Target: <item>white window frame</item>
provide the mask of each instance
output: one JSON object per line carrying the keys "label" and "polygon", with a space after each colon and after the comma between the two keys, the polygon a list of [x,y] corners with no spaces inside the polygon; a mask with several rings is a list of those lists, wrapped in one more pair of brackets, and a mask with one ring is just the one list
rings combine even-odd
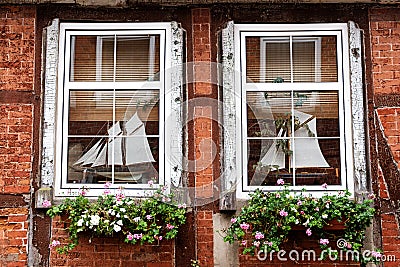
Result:
{"label": "white window frame", "polygon": [[313,36],[336,35],[337,39],[338,77],[337,82],[321,83],[290,83],[290,90],[300,90],[315,91],[322,90],[333,90],[339,92],[339,127],[340,129],[341,185],[329,185],[328,190],[324,190],[319,186],[293,186],[290,188],[299,192],[304,188],[314,196],[318,197],[327,192],[335,192],[339,190],[348,190],[354,194],[354,178],[353,145],[352,118],[350,80],[349,44],[348,35],[348,28],[347,24],[341,23],[334,23],[330,24],[234,24],[234,54],[237,55],[234,63],[235,69],[235,87],[236,95],[240,97],[236,100],[236,125],[240,126],[241,133],[236,136],[236,166],[241,178],[238,178],[237,183],[236,197],[240,199],[245,199],[249,197],[249,193],[258,188],[267,191],[279,190],[279,186],[247,186],[247,165],[247,128],[246,92],[251,91],[265,91],[269,90],[284,91],[288,90],[288,83],[247,83],[246,78],[246,63],[245,38],[248,36],[267,36],[272,38],[286,36]]}
{"label": "white window frame", "polygon": [[[60,27],[57,102],[57,120],[56,131],[54,183],[55,195],[60,197],[78,193],[83,186],[90,189],[87,195],[93,197],[101,195],[104,189],[104,184],[79,184],[67,183],[68,166],[62,159],[67,159],[68,133],[68,114],[69,92],[74,89],[82,90],[105,89],[111,89],[115,90],[119,89],[134,90],[141,89],[145,90],[152,89],[158,89],[160,94],[159,111],[159,127],[160,131],[159,148],[159,184],[156,184],[152,187],[146,184],[115,184],[112,188],[116,189],[123,185],[125,194],[129,196],[143,197],[159,185],[171,185],[172,167],[170,161],[166,160],[171,153],[172,148],[168,146],[170,137],[168,133],[173,126],[165,125],[166,118],[177,114],[170,114],[172,99],[172,94],[167,93],[171,87],[171,81],[165,76],[166,70],[170,70],[172,66],[171,55],[171,23],[61,23]],[[106,32],[113,35],[131,35],[156,34],[160,35],[160,77],[159,81],[130,82],[70,82],[70,60],[65,60],[71,58],[71,43],[66,40],[71,40],[71,36],[80,35],[104,35]]]}

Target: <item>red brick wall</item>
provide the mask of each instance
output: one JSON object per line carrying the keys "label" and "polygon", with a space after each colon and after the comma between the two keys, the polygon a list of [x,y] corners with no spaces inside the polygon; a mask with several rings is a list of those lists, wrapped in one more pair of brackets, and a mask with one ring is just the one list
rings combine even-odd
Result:
{"label": "red brick wall", "polygon": [[[400,181],[398,175],[387,171],[382,165],[387,162],[391,162],[398,173],[398,169],[400,162],[400,136],[399,132],[400,124],[399,114],[400,110],[400,105],[399,101],[391,101],[388,99],[395,99],[400,93],[400,9],[377,9],[370,12],[370,19],[372,66],[374,97],[382,106],[376,110],[377,115],[376,131],[380,131],[379,127],[382,126],[384,137],[378,145],[378,151],[380,147],[388,146],[390,149],[378,159],[379,165],[378,181],[379,193],[382,202],[393,203],[398,196],[398,192],[392,191]],[[400,240],[399,223],[395,211],[389,206],[382,211],[380,224],[382,229],[382,248],[386,255],[392,255],[396,256],[397,261],[400,257]],[[385,266],[398,266],[398,262],[389,262],[385,262]],[[384,97],[388,101],[381,101]]]}
{"label": "red brick wall", "polygon": [[[162,240],[159,244],[151,245],[132,245],[124,243],[123,237],[104,238],[94,237],[92,238],[83,236],[80,240],[80,244],[72,251],[68,255],[62,254],[57,254],[53,249],[51,252],[51,259],[50,264],[52,267],[71,266],[77,266],[96,267],[100,266],[115,267],[127,266],[148,267],[170,267],[174,266],[174,242],[170,240]],[[59,240],[62,244],[66,242],[67,237],[67,233],[65,229],[68,225],[59,217],[55,217],[52,223],[52,240]]]}
{"label": "red brick wall", "polygon": [[33,91],[34,55],[35,46],[34,42],[35,32],[35,9],[30,7],[15,6],[13,7],[0,7],[0,45],[1,49],[0,54],[0,86],[1,90],[16,90]]}
{"label": "red brick wall", "polygon": [[[12,101],[3,97],[0,101],[0,266],[10,266],[14,267],[27,265],[28,225],[28,206],[24,203],[22,193],[29,197],[32,174],[32,163],[33,109],[33,105],[28,103],[24,104]],[[35,9],[31,7],[13,7],[1,6],[0,12],[0,92],[11,92],[10,96],[22,99],[22,92],[33,91],[35,20]]]}
{"label": "red brick wall", "polygon": [[[213,168],[213,136],[216,130],[213,125],[213,107],[203,103],[193,107],[194,119],[194,123],[195,169],[194,168],[195,176],[196,198],[201,199],[206,199],[213,196],[213,183],[215,172]],[[211,82],[211,31],[210,27],[211,19],[210,10],[206,8],[192,9],[193,63],[194,61],[194,84],[193,89],[195,97],[212,97],[213,86]],[[214,266],[213,253],[213,221],[212,219],[213,211],[207,208],[196,212],[196,222],[197,256],[200,266]]]}

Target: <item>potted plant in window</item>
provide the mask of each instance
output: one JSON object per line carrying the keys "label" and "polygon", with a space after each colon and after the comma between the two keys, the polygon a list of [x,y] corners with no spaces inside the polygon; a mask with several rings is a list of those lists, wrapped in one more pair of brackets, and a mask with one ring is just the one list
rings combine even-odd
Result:
{"label": "potted plant in window", "polygon": [[[156,190],[146,199],[136,199],[125,196],[122,188],[117,189],[115,194],[111,193],[110,184],[106,182],[103,194],[94,201],[90,201],[86,196],[86,189],[81,189],[80,194],[73,198],[67,198],[60,204],[52,207],[50,202],[46,204],[50,207],[47,213],[52,218],[58,215],[66,216],[69,226],[67,230],[69,235],[69,242],[66,244],[62,244],[57,240],[52,241],[50,248],[56,247],[56,251],[60,253],[67,253],[78,245],[79,237],[80,233],[86,233],[92,236],[102,236],[108,237],[120,235],[124,236],[124,242],[131,244],[142,244],[159,242],[164,239],[172,239],[176,237],[179,227],[185,223],[186,219],[186,206],[175,203],[173,199],[173,194],[166,194],[166,187],[162,187]],[[148,183],[152,186],[152,180]]]}
{"label": "potted plant in window", "polygon": [[[339,246],[340,249],[356,251],[361,255],[365,230],[369,226],[374,215],[374,210],[371,206],[373,195],[361,203],[356,202],[350,198],[350,193],[346,190],[334,195],[326,194],[319,198],[313,197],[304,190],[299,193],[292,192],[282,179],[278,179],[280,190],[273,192],[264,192],[257,190],[251,194],[250,200],[241,210],[239,214],[231,218],[231,224],[228,228],[223,230],[225,242],[233,243],[237,241],[243,249],[243,254],[254,254],[259,251],[266,253],[279,251],[287,239],[290,230],[297,230],[304,231],[306,236],[318,240],[321,249],[332,254],[339,253],[334,248],[334,239],[345,242]],[[343,226],[339,232],[332,233],[332,225],[338,222]],[[381,255],[379,251],[374,251],[370,260],[377,260]],[[356,257],[357,261],[364,261],[366,258]],[[327,184],[321,185],[326,190]]]}

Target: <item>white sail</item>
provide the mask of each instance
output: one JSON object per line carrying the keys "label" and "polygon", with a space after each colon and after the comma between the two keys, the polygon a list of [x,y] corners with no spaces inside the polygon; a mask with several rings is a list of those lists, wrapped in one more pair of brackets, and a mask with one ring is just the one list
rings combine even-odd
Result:
{"label": "white sail", "polygon": [[[312,118],[307,124],[309,129],[315,136],[309,138],[308,131],[304,126],[294,132],[294,137],[307,137],[305,138],[295,138],[293,144],[292,150],[294,151],[293,155],[290,159],[291,161],[291,165],[297,168],[312,167],[329,167],[329,166],[322,153],[317,139],[316,130],[316,118]],[[274,141],[266,153],[261,160],[262,165],[269,166],[279,165],[279,169],[285,168],[285,154],[281,148],[277,149],[277,142],[275,139]],[[298,118],[301,124],[310,119],[313,116],[306,113],[294,110],[294,116]],[[282,129],[278,132],[278,137],[281,137],[282,133]],[[294,159],[294,166],[293,164],[293,158]]]}
{"label": "white sail", "polygon": [[77,160],[73,165],[80,165],[84,166],[93,164],[96,159],[97,156],[99,151],[101,148],[101,144],[102,140],[100,140],[91,148]]}
{"label": "white sail", "polygon": [[[144,124],[140,119],[136,113],[125,123],[126,137],[120,137],[123,133],[123,132],[120,126],[120,122],[116,122],[107,132],[110,137],[104,138],[100,140],[77,160],[73,165],[79,165],[83,167],[98,167],[116,165],[125,166],[143,163],[155,162],[151,152],[149,144],[146,136]],[[124,156],[125,158],[125,164],[124,161]]]}
{"label": "white sail", "polygon": [[148,141],[146,137],[145,128],[143,123],[138,116],[136,112],[132,117],[126,124],[125,128],[129,137],[126,138],[126,165],[130,165],[134,164],[150,162],[155,162],[155,161],[152,155]]}

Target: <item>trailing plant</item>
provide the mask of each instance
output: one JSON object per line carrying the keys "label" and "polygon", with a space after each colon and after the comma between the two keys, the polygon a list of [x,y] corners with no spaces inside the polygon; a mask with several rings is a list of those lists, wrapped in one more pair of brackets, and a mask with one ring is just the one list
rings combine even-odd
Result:
{"label": "trailing plant", "polygon": [[[373,195],[369,195],[365,202],[359,203],[351,199],[349,191],[342,191],[335,195],[324,194],[320,199],[313,197],[304,190],[299,193],[292,192],[282,179],[278,179],[280,190],[273,192],[264,192],[257,190],[249,196],[251,197],[247,204],[243,207],[238,215],[231,218],[231,226],[222,231],[224,235],[224,241],[229,243],[238,242],[243,248],[243,254],[255,254],[258,250],[267,253],[280,251],[281,247],[288,237],[289,232],[295,227],[304,230],[306,236],[317,240],[322,250],[337,255],[337,251],[334,247],[334,239],[339,239],[343,241],[339,249],[356,251],[361,255],[365,231],[370,224],[375,211],[371,206]],[[326,227],[331,225],[334,220],[344,224],[344,230],[332,232]],[[372,251],[372,260],[376,260],[382,255],[377,251]],[[363,257],[357,257],[356,261],[364,261]],[[322,188],[328,188],[325,183]]]}
{"label": "trailing plant", "polygon": [[51,207],[46,213],[52,218],[58,215],[66,215],[68,218],[69,226],[67,230],[69,235],[69,241],[66,245],[60,246],[62,244],[58,240],[54,240],[49,247],[56,247],[57,252],[62,253],[67,253],[78,245],[79,237],[79,233],[89,233],[93,236],[108,236],[123,235],[125,243],[136,244],[154,243],[166,239],[171,239],[176,237],[179,227],[185,223],[186,219],[186,206],[174,203],[172,194],[167,194],[165,187],[158,189],[147,198],[143,199],[136,199],[125,196],[122,188],[116,190],[116,194],[111,194],[110,184],[106,183],[103,195],[99,196],[96,201],[90,201],[86,196],[86,190],[82,189],[80,195],[73,198],[66,198],[62,204]]}

